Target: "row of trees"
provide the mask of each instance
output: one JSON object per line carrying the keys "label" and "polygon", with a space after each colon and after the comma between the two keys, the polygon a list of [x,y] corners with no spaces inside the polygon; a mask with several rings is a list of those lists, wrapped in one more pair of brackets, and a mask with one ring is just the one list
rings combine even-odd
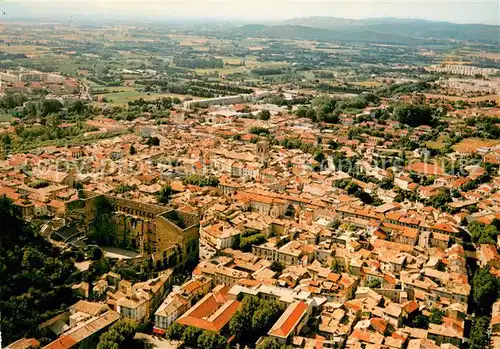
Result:
{"label": "row of trees", "polygon": [[491,311],[493,303],[499,298],[500,285],[500,281],[494,276],[490,272],[489,266],[485,266],[477,271],[474,275],[472,282],[472,296],[474,307],[475,316],[472,322],[469,346],[470,349],[481,349],[489,347],[489,340],[488,331],[490,323]]}
{"label": "row of trees", "polygon": [[266,237],[262,234],[257,231],[248,230],[239,235],[235,236],[233,243],[232,248],[241,250],[244,252],[250,252],[252,245],[257,245],[261,244],[266,241]]}
{"label": "row of trees", "polygon": [[256,135],[262,136],[266,136],[266,135],[270,134],[270,132],[268,128],[257,126],[255,126],[249,129],[249,133]]}
{"label": "row of trees", "polygon": [[197,349],[227,349],[229,346],[225,338],[214,331],[202,330],[193,326],[185,326],[175,322],[167,328],[166,334],[167,338],[174,340],[183,341],[184,346]]}
{"label": "row of trees", "polygon": [[283,73],[283,69],[278,67],[276,68],[271,67],[267,68],[261,67],[259,68],[255,68],[251,70],[251,73],[259,76],[272,75],[279,75]]}
{"label": "row of trees", "polygon": [[467,126],[475,126],[476,130],[473,132],[472,136],[484,138],[495,139],[500,139],[500,128],[498,125],[500,122],[500,118],[496,117],[479,117],[477,118],[471,118],[466,120]]}
{"label": "row of trees", "polygon": [[467,228],[471,235],[473,243],[486,244],[491,244],[496,245],[497,237],[500,233],[498,228],[500,225],[500,221],[496,220],[490,225],[486,225],[482,223],[477,221],[473,221],[468,224]]}
{"label": "row of trees", "polygon": [[249,88],[242,87],[229,84],[220,84],[204,81],[191,81],[189,86],[195,86],[208,89],[209,90],[214,90],[218,91],[222,94],[228,94],[232,95],[237,94],[249,94],[253,92],[253,89]]}
{"label": "row of trees", "polygon": [[219,183],[219,179],[215,176],[209,175],[211,176],[206,176],[195,174],[193,174],[183,179],[183,184],[186,185],[193,185],[201,187],[209,186],[213,187],[217,187]]}
{"label": "row of trees", "polygon": [[266,334],[278,319],[285,309],[280,303],[273,301],[269,301],[250,296],[246,296],[242,301],[237,311],[233,316],[229,324],[230,333],[235,336],[236,343],[245,344],[253,344],[261,336]]}
{"label": "row of trees", "polygon": [[317,149],[311,144],[303,142],[300,139],[296,138],[284,138],[279,144],[287,149],[299,149],[306,153],[316,153]]}
{"label": "row of trees", "polygon": [[213,58],[214,59],[192,58],[188,58],[176,57],[172,60],[174,64],[179,67],[183,67],[193,69],[201,68],[202,69],[211,68],[211,69],[224,67],[224,63],[221,59],[217,59]]}
{"label": "row of trees", "polygon": [[100,336],[100,340],[97,346],[97,349],[112,349],[129,348],[133,347],[134,337],[136,330],[136,322],[129,320],[120,320],[111,326],[109,330],[105,332]]}
{"label": "row of trees", "polygon": [[293,349],[293,347],[285,344],[279,344],[275,339],[268,337],[266,337],[262,342],[257,345],[256,349]]}
{"label": "row of trees", "polygon": [[304,117],[316,122],[337,123],[339,122],[339,115],[342,113],[356,112],[370,105],[378,105],[379,99],[376,95],[369,93],[365,93],[356,97],[348,98],[342,100],[338,98],[333,98],[326,96],[320,96],[313,99],[310,106],[302,106],[297,109],[296,114],[299,117]]}
{"label": "row of trees", "polygon": [[428,329],[430,323],[438,324],[442,324],[443,320],[444,312],[437,308],[433,308],[428,316],[426,316],[419,312],[411,318],[409,319],[408,323],[410,327],[422,328],[423,329]]}
{"label": "row of trees", "polygon": [[142,98],[133,101],[129,101],[128,104],[130,106],[138,106],[142,107],[148,105],[154,105],[159,110],[169,110],[173,105],[177,105],[182,103],[182,101],[177,97],[171,98],[173,97],[161,97],[163,98],[158,98],[155,100],[145,100]]}
{"label": "row of trees", "polygon": [[80,100],[73,100],[65,101],[64,104],[57,99],[46,98],[42,95],[32,95],[28,96],[21,93],[6,93],[4,96],[0,97],[0,109],[7,111],[11,111],[16,109],[16,116],[22,117],[43,117],[61,112],[64,108],[68,115],[70,116],[86,115],[89,110],[90,112],[89,106],[84,102]]}
{"label": "row of trees", "polygon": [[435,125],[436,121],[434,117],[434,109],[427,105],[421,104],[402,103],[398,105],[394,108],[393,114],[393,118],[401,123],[405,124],[411,127],[416,127],[422,125]]}
{"label": "row of trees", "polygon": [[74,126],[63,128],[58,127],[62,120],[56,115],[51,115],[44,119],[45,125],[39,125],[24,127],[26,126],[16,126],[15,129],[17,135],[22,143],[29,143],[52,140],[59,140],[73,138],[87,132],[95,130],[95,129],[87,126],[82,123],[78,123]]}

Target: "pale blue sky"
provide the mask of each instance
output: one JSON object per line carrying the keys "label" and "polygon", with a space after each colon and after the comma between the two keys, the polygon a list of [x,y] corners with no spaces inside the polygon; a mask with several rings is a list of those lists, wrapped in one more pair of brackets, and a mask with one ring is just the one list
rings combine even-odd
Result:
{"label": "pale blue sky", "polygon": [[167,0],[146,1],[88,0],[90,1],[64,0],[2,0],[6,3],[11,2],[21,4],[42,15],[49,13],[72,14],[105,15],[111,18],[127,17],[142,18],[214,18],[223,20],[240,19],[254,20],[261,19],[265,20],[312,16],[331,16],[349,18],[389,17],[414,18],[449,21],[459,23],[471,23],[500,24],[500,8],[498,0],[472,0],[458,1],[442,0],[438,1],[426,0],[389,0],[383,1],[369,0],[341,1],[335,0],[313,1],[288,1],[282,0],[274,1],[222,0],[218,1],[200,0],[171,1]]}

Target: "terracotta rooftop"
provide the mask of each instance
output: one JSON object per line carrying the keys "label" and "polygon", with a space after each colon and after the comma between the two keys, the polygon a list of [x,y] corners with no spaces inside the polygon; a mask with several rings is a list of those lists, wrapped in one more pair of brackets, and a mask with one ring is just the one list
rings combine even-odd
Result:
{"label": "terracotta rooftop", "polygon": [[308,308],[307,304],[302,301],[291,304],[283,314],[274,325],[271,329],[268,334],[273,336],[285,338],[289,336],[292,331],[307,312]]}

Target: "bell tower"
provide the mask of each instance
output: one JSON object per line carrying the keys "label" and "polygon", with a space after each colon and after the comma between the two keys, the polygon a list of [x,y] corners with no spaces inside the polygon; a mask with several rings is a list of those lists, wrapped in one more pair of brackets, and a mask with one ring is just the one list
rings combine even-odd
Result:
{"label": "bell tower", "polygon": [[266,141],[259,141],[257,144],[257,156],[259,157],[261,164],[264,164],[265,161],[267,161],[269,154],[269,143]]}

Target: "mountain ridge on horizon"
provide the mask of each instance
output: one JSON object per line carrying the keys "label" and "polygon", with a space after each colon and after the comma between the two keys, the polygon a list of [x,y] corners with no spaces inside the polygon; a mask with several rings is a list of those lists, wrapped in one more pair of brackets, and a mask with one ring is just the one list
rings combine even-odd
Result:
{"label": "mountain ridge on horizon", "polygon": [[432,21],[424,19],[418,19],[387,17],[382,17],[362,19],[350,19],[327,16],[315,16],[313,17],[302,17],[281,21],[273,25],[258,24],[250,25],[245,25],[241,27],[242,32],[248,31],[248,35],[256,34],[278,37],[282,34],[284,38],[291,38],[318,39],[328,41],[342,40],[351,41],[380,42],[389,43],[417,43],[421,41],[469,41],[500,45],[500,26],[484,24],[462,24],[443,21]]}
{"label": "mountain ridge on horizon", "polygon": [[[148,20],[155,22],[169,20],[195,22],[199,21],[218,22],[256,23],[277,24],[291,24],[311,26],[319,26],[324,27],[326,22],[334,20],[346,24],[358,24],[383,21],[402,22],[410,23],[412,22],[483,26],[500,27],[500,21],[494,24],[480,23],[463,23],[444,20],[388,16],[378,16],[359,18],[352,18],[332,15],[322,16],[318,15],[308,16],[297,16],[286,18],[265,19],[261,18],[249,18],[234,16],[229,16],[218,17],[211,15],[201,17],[188,15],[184,16],[170,16],[166,13],[164,17],[161,10],[153,16],[149,16],[139,15],[140,20],[137,13],[120,13],[119,19],[127,22],[131,21]],[[65,15],[74,15],[76,21],[76,16],[87,17],[92,17],[97,20],[104,20],[117,21],[116,13],[93,7],[82,11],[77,9],[66,6],[58,6],[58,12],[54,13],[54,9],[46,8],[41,9],[28,6],[28,3],[19,2],[3,1],[3,20],[34,19],[45,19],[56,20]]]}
{"label": "mountain ridge on horizon", "polygon": [[[295,24],[299,25],[299,22],[309,21],[330,20],[335,20],[344,22],[357,23],[359,24],[365,22],[379,22],[383,21],[388,22],[408,22],[435,23],[458,25],[488,26],[496,27],[500,27],[500,23],[498,24],[474,23],[462,23],[444,20],[437,20],[421,18],[411,17],[398,17],[388,16],[357,18],[352,18],[332,16],[302,16],[286,19],[279,22],[286,24]],[[302,24],[304,25],[313,26],[310,24]]]}

